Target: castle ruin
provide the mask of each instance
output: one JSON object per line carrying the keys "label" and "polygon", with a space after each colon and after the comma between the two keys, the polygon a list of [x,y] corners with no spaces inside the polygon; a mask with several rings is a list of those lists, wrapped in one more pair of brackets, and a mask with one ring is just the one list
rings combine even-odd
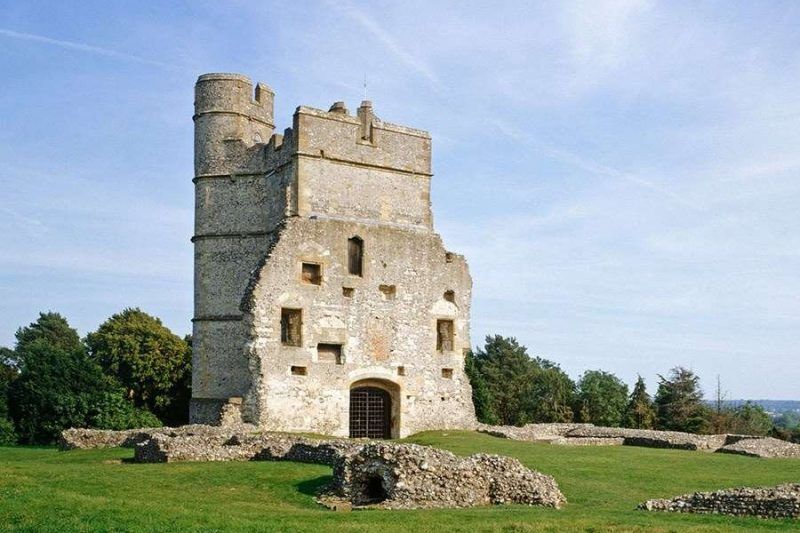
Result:
{"label": "castle ruin", "polygon": [[464,257],[446,250],[439,235],[434,232],[430,202],[431,138],[427,132],[381,121],[366,100],[352,116],[340,101],[326,111],[299,106],[284,134],[274,134],[273,91],[238,74],[208,74],[200,76],[195,87],[195,297],[191,422],[218,424],[230,414],[270,431],[307,432],[350,437],[395,438],[430,429],[472,428],[476,426],[470,386],[464,371],[464,354],[470,347],[469,331],[471,280]]}

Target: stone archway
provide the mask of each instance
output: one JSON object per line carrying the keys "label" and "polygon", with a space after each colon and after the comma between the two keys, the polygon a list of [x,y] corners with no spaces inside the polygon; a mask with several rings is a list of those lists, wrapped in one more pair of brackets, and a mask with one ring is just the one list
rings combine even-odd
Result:
{"label": "stone archway", "polygon": [[399,432],[399,401],[398,386],[388,381],[368,379],[355,382],[350,389],[349,416],[349,437],[354,438],[389,439],[398,437]]}

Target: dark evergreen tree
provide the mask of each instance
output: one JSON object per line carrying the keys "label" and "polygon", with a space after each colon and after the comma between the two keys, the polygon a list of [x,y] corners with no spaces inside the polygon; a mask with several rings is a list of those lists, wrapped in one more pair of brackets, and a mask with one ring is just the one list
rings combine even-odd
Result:
{"label": "dark evergreen tree", "polygon": [[671,370],[669,379],[659,375],[660,382],[655,398],[657,417],[657,424],[659,429],[699,433],[704,432],[708,426],[708,422],[710,415],[709,409],[703,404],[703,394],[699,386],[699,378],[692,371],[682,367],[676,367]]}
{"label": "dark evergreen tree", "polygon": [[653,402],[647,392],[645,383],[642,377],[639,376],[627,404],[624,419],[624,426],[637,429],[651,429],[655,427],[656,414]]}

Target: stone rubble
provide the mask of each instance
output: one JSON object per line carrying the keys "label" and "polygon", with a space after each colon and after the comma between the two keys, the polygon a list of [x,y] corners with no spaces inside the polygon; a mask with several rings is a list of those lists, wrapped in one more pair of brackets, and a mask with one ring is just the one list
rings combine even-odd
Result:
{"label": "stone rubble", "polygon": [[200,461],[237,461],[282,460],[330,465],[334,470],[334,481],[318,501],[336,510],[373,505],[385,508],[422,508],[455,507],[511,503],[548,506],[558,508],[566,501],[553,478],[529,469],[513,458],[482,454],[461,458],[449,452],[425,446],[351,439],[317,439],[283,433],[263,433],[248,424],[231,427],[192,425],[178,428],[162,428],[130,431],[68,430],[62,436],[62,449],[91,448],[123,445],[134,448],[134,461],[144,463]]}
{"label": "stone rubble", "polygon": [[754,488],[742,487],[709,492],[698,492],[681,496],[671,499],[655,499],[646,501],[638,506],[639,510],[689,513],[720,514],[739,516],[755,516],[763,518],[800,518],[800,484],[786,484],[773,487],[764,487]]}
{"label": "stone rubble", "polygon": [[559,508],[567,501],[553,478],[529,469],[513,458],[482,454],[477,454],[463,458],[443,450],[412,444],[368,443],[357,452],[340,456],[334,467],[334,480],[320,500],[329,506],[338,501],[350,502],[355,508],[368,506],[395,509],[466,507],[509,503],[546,506]]}
{"label": "stone rubble", "polygon": [[702,435],[680,432],[594,426],[593,424],[529,424],[522,427],[479,425],[478,430],[492,435],[514,440],[547,442],[558,445],[591,446],[607,446],[620,445],[678,449],[738,454],[764,458],[800,458],[800,445],[768,437],[758,436],[725,434],[713,435]]}

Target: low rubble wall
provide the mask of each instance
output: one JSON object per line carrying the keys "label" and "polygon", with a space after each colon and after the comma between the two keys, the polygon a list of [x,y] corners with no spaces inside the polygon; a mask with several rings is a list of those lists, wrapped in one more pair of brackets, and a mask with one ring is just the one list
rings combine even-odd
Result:
{"label": "low rubble wall", "polygon": [[567,502],[553,478],[529,469],[513,458],[482,454],[461,458],[447,451],[411,444],[367,443],[357,452],[340,456],[334,467],[334,480],[320,500],[330,506],[342,500],[356,507],[405,508],[430,508],[463,507],[511,503],[547,506],[557,508]]}
{"label": "low rubble wall", "polygon": [[672,499],[659,499],[649,500],[637,506],[641,510],[689,513],[720,514],[738,516],[752,516],[764,518],[800,518],[800,484],[787,484],[774,487],[750,488],[744,487],[708,492],[701,492],[679,496]]}
{"label": "low rubble wall", "polygon": [[768,437],[730,434],[703,435],[680,432],[595,426],[591,424],[529,424],[521,427],[507,426],[493,426],[481,424],[478,430],[496,436],[515,440],[548,442],[558,445],[590,446],[621,445],[690,450],[739,454],[765,458],[779,457],[788,458],[800,458],[800,445]]}

